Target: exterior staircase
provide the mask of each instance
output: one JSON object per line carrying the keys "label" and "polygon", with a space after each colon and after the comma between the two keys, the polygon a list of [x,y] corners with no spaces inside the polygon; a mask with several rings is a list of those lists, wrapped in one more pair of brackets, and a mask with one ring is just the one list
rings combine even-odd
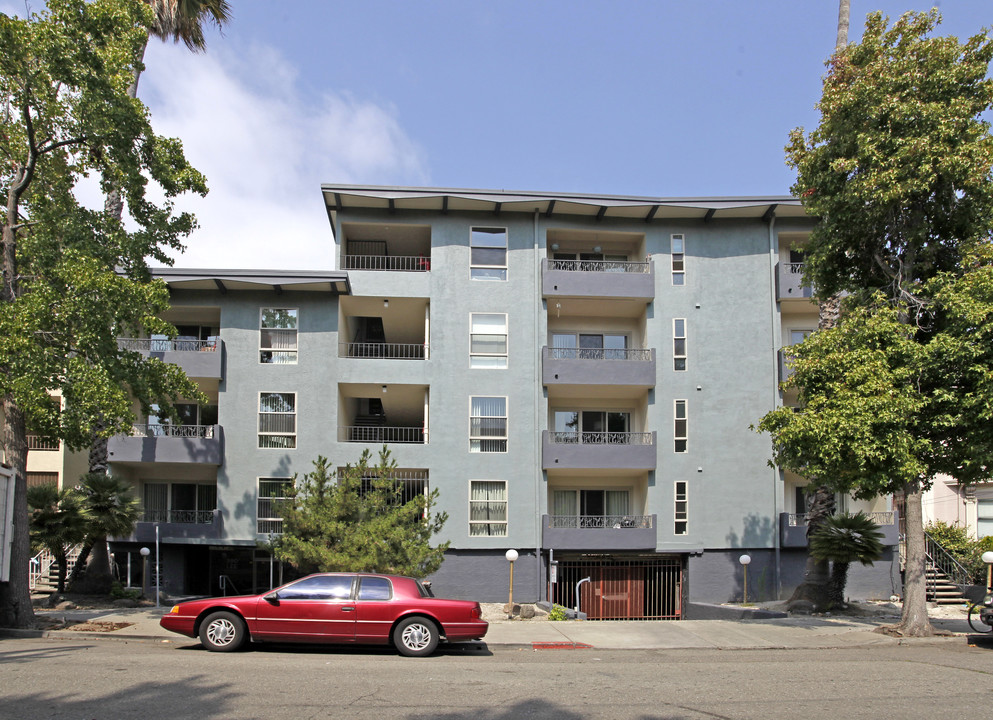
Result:
{"label": "exterior staircase", "polygon": [[[47,550],[43,550],[30,560],[29,581],[29,589],[31,594],[38,595],[50,595],[57,592],[59,567],[54,555]],[[66,572],[67,577],[72,571],[81,550],[81,545],[77,545],[71,549],[67,555],[68,565]]]}
{"label": "exterior staircase", "polygon": [[959,588],[943,571],[929,561],[926,570],[927,585],[926,596],[927,601],[938,604],[964,604],[966,600]]}

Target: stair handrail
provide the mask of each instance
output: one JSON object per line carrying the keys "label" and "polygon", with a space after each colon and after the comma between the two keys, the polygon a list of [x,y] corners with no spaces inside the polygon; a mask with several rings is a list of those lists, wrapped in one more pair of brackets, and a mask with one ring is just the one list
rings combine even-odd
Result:
{"label": "stair handrail", "polygon": [[954,583],[958,585],[972,585],[972,574],[933,537],[925,531],[925,551],[927,558],[931,565],[945,574]]}
{"label": "stair handrail", "polygon": [[[36,590],[40,579],[49,575],[52,567],[56,562],[55,556],[46,547],[30,559],[29,566],[29,590]],[[76,562],[81,552],[81,543],[71,547],[67,553],[67,566],[66,571],[67,577],[72,571]]]}

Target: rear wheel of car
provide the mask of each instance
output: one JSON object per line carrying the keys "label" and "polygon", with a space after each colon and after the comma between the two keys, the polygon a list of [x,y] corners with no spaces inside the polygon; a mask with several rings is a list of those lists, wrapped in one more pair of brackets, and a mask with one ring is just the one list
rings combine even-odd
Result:
{"label": "rear wheel of car", "polygon": [[247,639],[247,630],[242,619],[233,613],[224,611],[218,611],[206,617],[200,627],[199,637],[202,644],[208,651],[225,652],[234,651],[242,647]]}
{"label": "rear wheel of car", "polygon": [[399,652],[405,656],[414,657],[421,657],[429,655],[434,652],[439,643],[439,633],[436,623],[424,617],[410,617],[402,620],[396,627],[393,634],[393,642]]}

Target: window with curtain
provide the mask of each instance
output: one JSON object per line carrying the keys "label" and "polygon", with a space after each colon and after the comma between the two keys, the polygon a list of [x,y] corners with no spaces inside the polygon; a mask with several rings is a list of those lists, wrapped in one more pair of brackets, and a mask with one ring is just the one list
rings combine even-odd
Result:
{"label": "window with curtain", "polygon": [[[559,517],[558,526],[570,526],[588,528],[604,527],[615,524],[631,513],[630,490],[578,489],[552,491],[552,514]],[[572,524],[563,521],[568,517],[577,518]]]}
{"label": "window with curtain", "polygon": [[507,264],[508,234],[506,228],[496,228],[472,227],[470,233],[470,278],[474,280],[486,280],[507,281]]}
{"label": "window with curtain", "polygon": [[164,522],[168,520],[168,508],[169,488],[167,483],[144,483],[142,490],[143,518],[144,522]]}
{"label": "window with curtain", "polygon": [[475,396],[470,398],[470,452],[507,452],[508,440],[507,428],[508,424],[507,411],[507,401],[505,397],[485,397]]}
{"label": "window with curtain", "polygon": [[507,481],[475,480],[470,480],[469,537],[480,537],[485,536],[502,537],[507,536]]}
{"label": "window with curtain", "polygon": [[470,368],[481,368],[504,369],[508,367],[508,319],[506,313],[472,313],[470,317]]}
{"label": "window with curtain", "polygon": [[271,364],[297,364],[298,322],[298,310],[282,308],[260,308],[260,344],[259,357],[260,363]]}
{"label": "window with curtain", "polygon": [[296,447],[296,393],[264,393],[260,393],[258,431],[258,447],[263,448],[291,449]]}

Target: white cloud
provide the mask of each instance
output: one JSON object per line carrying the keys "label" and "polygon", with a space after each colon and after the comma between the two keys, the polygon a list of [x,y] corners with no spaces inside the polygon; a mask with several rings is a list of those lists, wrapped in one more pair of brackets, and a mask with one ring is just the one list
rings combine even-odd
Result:
{"label": "white cloud", "polygon": [[189,161],[206,175],[210,190],[208,197],[183,200],[180,207],[195,211],[201,227],[186,241],[187,251],[175,261],[178,267],[326,269],[333,268],[333,238],[319,189],[322,182],[412,185],[429,184],[423,150],[405,134],[392,107],[385,107],[344,92],[326,91],[315,97],[303,96],[298,87],[296,69],[272,48],[257,47],[236,56],[228,49],[210,48],[206,54],[194,55],[181,46],[152,41],[145,56],[146,70],[139,83],[139,97],[150,106],[153,125],[158,133],[181,138]]}

